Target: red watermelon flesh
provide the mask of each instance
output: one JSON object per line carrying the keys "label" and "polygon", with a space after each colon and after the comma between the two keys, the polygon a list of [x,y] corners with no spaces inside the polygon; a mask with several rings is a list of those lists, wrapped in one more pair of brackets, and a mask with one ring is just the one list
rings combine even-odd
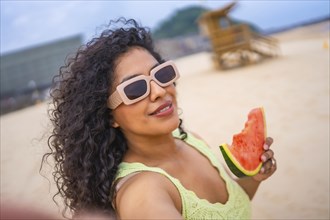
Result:
{"label": "red watermelon flesh", "polygon": [[265,120],[264,111],[262,107],[256,108],[250,111],[248,115],[248,120],[245,124],[245,128],[240,133],[233,136],[233,141],[231,146],[224,144],[220,146],[221,151],[223,155],[228,166],[235,175],[240,177],[245,176],[252,176],[258,173],[262,165],[261,156],[264,151],[263,146],[265,142],[266,134],[266,124]]}

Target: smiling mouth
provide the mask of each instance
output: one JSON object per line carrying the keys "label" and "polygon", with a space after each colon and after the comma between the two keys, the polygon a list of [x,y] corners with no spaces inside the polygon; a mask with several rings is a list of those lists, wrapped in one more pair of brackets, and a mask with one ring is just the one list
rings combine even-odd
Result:
{"label": "smiling mouth", "polygon": [[154,115],[161,114],[171,109],[172,107],[172,103],[164,105],[163,105],[158,108],[157,110],[150,114],[150,115]]}
{"label": "smiling mouth", "polygon": [[161,113],[169,109],[169,107],[170,109],[172,105],[170,105],[160,110],[159,113]]}

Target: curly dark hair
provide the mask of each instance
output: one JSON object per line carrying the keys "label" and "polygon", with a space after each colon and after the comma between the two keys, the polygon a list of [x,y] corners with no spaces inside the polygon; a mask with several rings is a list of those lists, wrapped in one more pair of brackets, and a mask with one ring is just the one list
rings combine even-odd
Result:
{"label": "curly dark hair", "polygon": [[[50,155],[55,162],[53,176],[59,191],[53,196],[63,197],[65,206],[64,217],[69,210],[75,217],[82,211],[92,212],[97,211],[106,214],[113,215],[115,209],[112,205],[113,193],[113,183],[118,167],[127,149],[127,145],[125,137],[121,131],[111,126],[113,121],[112,110],[107,107],[107,100],[113,84],[115,63],[117,59],[131,48],[137,46],[144,48],[160,63],[165,62],[155,50],[149,29],[141,26],[133,19],[121,18],[115,21],[111,21],[105,30],[98,37],[94,38],[84,46],[80,47],[74,57],[67,59],[66,65],[61,67],[58,75],[54,77],[51,92],[52,104],[49,113],[50,119],[54,127],[48,141],[50,151],[43,156],[41,168]],[[181,126],[182,120],[179,127],[184,139],[185,133]]]}

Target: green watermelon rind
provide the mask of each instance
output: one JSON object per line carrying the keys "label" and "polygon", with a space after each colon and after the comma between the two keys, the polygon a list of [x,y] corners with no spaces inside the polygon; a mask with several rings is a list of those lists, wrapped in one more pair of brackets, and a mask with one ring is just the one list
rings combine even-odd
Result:
{"label": "green watermelon rind", "polygon": [[242,177],[251,176],[258,174],[262,166],[262,162],[258,165],[256,169],[252,170],[247,170],[238,162],[229,149],[227,144],[222,144],[221,146],[220,144],[220,149],[227,165],[228,167],[234,175],[240,178]]}
{"label": "green watermelon rind", "polygon": [[[227,165],[232,172],[232,173],[238,177],[254,176],[254,175],[258,174],[263,164],[260,160],[260,162],[258,166],[253,170],[246,170],[240,163],[233,155],[230,150],[228,145],[225,143],[221,145],[220,144],[220,149],[223,156]],[[258,109],[261,111],[262,115],[264,130],[264,138],[268,137],[267,136],[267,130],[265,114],[263,106],[256,109]],[[249,113],[250,116],[250,114],[254,109]]]}

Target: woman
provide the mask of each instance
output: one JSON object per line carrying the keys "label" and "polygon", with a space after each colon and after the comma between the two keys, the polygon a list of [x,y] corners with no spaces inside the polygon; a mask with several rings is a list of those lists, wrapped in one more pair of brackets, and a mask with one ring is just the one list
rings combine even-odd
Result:
{"label": "woman", "polygon": [[179,72],[172,61],[164,61],[154,48],[149,32],[132,20],[119,19],[111,24],[124,26],[114,29],[109,29],[80,49],[75,57],[69,60],[66,66],[62,67],[55,86],[51,92],[54,106],[51,116],[54,127],[53,133],[49,140],[49,145],[52,151],[44,156],[53,156],[55,160],[55,170],[54,177],[60,194],[64,199],[66,207],[77,217],[84,212],[97,212],[103,214],[116,213],[117,217],[124,219],[193,219],[250,218],[250,201],[253,197],[259,184],[273,174],[276,169],[273,157],[273,151],[268,148],[273,143],[271,138],[266,139],[265,152],[262,157],[264,164],[261,172],[254,177],[241,179],[236,182],[230,178],[208,147],[199,137],[186,131],[182,128],[177,109],[175,82],[179,77]]}

